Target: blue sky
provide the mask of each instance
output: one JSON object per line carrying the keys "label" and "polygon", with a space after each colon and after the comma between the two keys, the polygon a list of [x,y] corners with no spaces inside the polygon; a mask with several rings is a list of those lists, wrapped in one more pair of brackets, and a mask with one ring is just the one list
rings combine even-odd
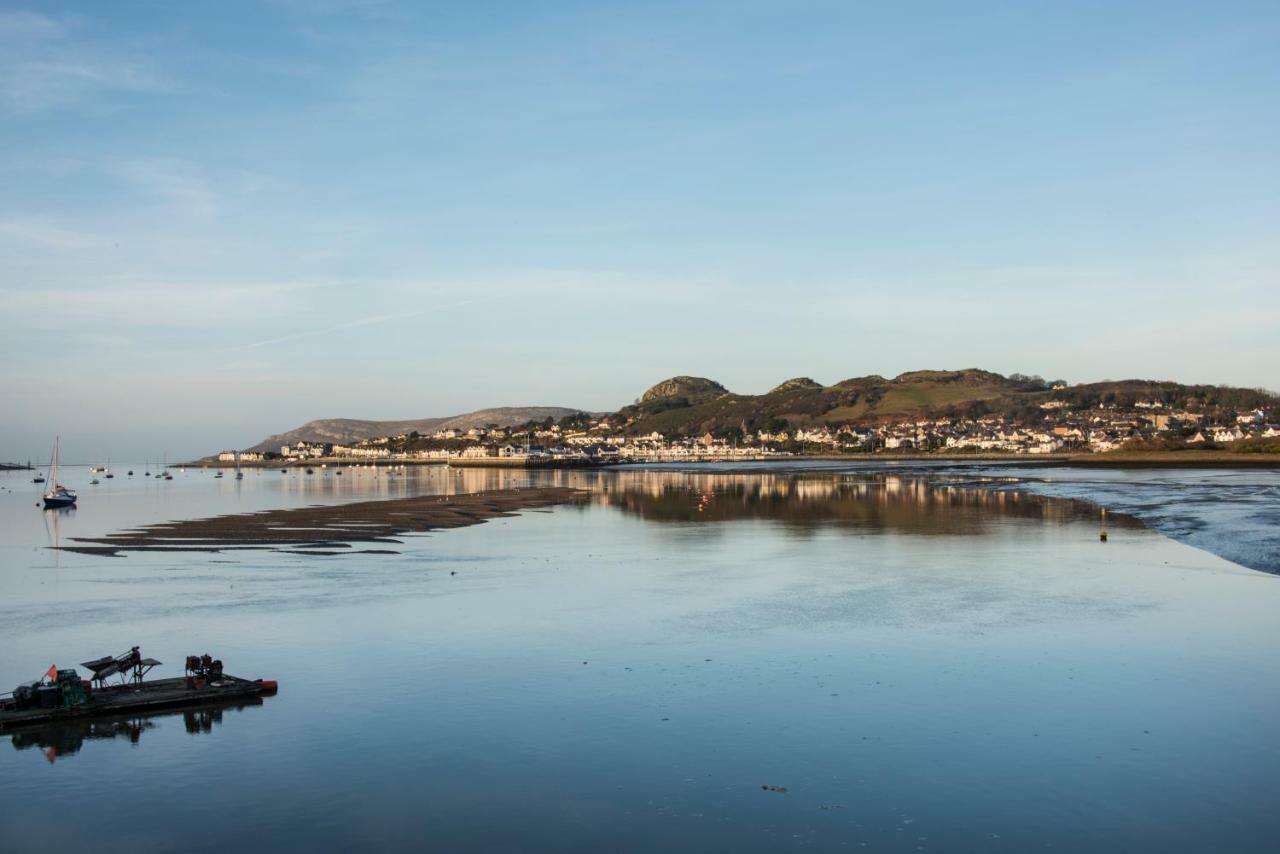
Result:
{"label": "blue sky", "polygon": [[711,376],[737,391],[760,392],[795,374],[830,382],[854,375],[972,366],[1081,380],[1135,376],[1280,388],[1280,7],[1273,2],[989,3],[397,3],[285,0],[268,3],[0,3],[0,358],[0,459],[43,455],[59,430],[72,457],[186,455],[246,444],[314,417],[427,417],[495,405],[539,403],[611,410],[676,372]]}

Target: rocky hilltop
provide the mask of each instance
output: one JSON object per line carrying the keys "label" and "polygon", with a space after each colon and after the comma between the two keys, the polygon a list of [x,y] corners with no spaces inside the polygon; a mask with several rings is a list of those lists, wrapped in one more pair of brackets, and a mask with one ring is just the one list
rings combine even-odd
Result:
{"label": "rocky hilltop", "polygon": [[681,375],[659,382],[647,390],[640,399],[640,404],[669,403],[680,402],[690,404],[716,398],[727,393],[727,389],[717,382],[706,378]]}

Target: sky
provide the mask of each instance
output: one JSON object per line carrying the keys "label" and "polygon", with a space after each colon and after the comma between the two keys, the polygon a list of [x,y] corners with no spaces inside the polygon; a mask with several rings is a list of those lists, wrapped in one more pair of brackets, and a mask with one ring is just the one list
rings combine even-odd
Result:
{"label": "sky", "polygon": [[1015,2],[389,3],[370,1],[0,3],[0,461],[47,458],[53,435],[62,434],[65,459],[186,457],[249,444],[317,417],[417,418],[503,405],[555,405],[612,411],[671,374],[706,375],[741,393],[759,393],[794,375],[832,383],[851,376],[972,367],[1081,381],[1138,377],[1280,389],[1280,4],[1269,2]]}

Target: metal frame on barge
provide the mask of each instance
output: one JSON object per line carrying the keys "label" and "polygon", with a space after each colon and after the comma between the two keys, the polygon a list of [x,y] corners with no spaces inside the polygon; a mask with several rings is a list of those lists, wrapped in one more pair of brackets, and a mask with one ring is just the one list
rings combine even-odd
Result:
{"label": "metal frame on barge", "polygon": [[[20,685],[9,697],[0,697],[0,733],[22,727],[86,718],[195,706],[213,701],[269,695],[276,693],[277,683],[270,680],[249,680],[223,673],[221,663],[208,656],[188,656],[185,677],[144,680],[143,675],[161,662],[142,658],[136,646],[121,656],[109,656],[84,664],[95,671],[92,680],[82,680],[74,669],[62,670],[52,666],[42,679]],[[120,675],[121,684],[106,685],[106,677]]]}

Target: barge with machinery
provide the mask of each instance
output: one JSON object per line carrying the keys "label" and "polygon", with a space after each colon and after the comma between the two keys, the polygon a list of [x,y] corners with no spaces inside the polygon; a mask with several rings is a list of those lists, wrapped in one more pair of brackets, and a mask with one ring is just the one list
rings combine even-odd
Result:
{"label": "barge with machinery", "polygon": [[184,676],[149,680],[144,677],[162,662],[142,656],[138,647],[117,656],[106,656],[81,664],[94,674],[87,680],[81,678],[75,669],[60,669],[52,665],[42,678],[21,684],[9,696],[0,696],[0,733],[28,726],[78,719],[202,705],[214,701],[272,695],[278,688],[276,681],[259,679],[249,680],[224,673],[221,661],[207,655],[187,656]]}

